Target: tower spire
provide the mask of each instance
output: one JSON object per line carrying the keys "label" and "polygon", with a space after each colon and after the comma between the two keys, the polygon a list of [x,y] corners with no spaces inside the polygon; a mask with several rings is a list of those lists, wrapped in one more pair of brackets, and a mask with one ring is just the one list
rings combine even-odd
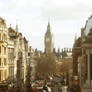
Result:
{"label": "tower spire", "polygon": [[50,22],[48,20],[48,24],[47,29],[49,32],[51,30],[50,27]]}
{"label": "tower spire", "polygon": [[10,26],[11,28],[11,23]]}
{"label": "tower spire", "polygon": [[48,27],[50,27],[50,22],[48,20]]}
{"label": "tower spire", "polygon": [[18,24],[16,24],[16,31],[18,31]]}
{"label": "tower spire", "polygon": [[18,30],[18,25],[17,21],[19,20],[16,20],[16,30],[18,33],[19,28]]}
{"label": "tower spire", "polygon": [[75,42],[77,39],[77,34],[75,34]]}

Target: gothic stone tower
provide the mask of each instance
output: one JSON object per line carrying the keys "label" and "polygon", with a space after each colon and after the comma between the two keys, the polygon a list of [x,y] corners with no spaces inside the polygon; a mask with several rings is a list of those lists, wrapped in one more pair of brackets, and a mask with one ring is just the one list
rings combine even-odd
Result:
{"label": "gothic stone tower", "polygon": [[53,35],[50,28],[50,23],[48,22],[47,30],[45,34],[45,40],[44,38],[45,48],[45,52],[48,53],[53,53],[54,46],[54,42]]}

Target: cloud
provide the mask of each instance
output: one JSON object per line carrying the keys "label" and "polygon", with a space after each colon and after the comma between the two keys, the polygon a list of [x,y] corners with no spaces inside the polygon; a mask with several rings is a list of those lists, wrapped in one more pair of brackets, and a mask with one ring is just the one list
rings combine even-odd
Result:
{"label": "cloud", "polygon": [[[69,3],[68,5],[68,1],[65,5],[66,0],[63,1],[65,1],[63,6],[63,2],[58,2],[61,4],[55,3],[57,4],[53,3],[55,4],[48,4],[48,8],[47,6],[44,6],[42,7],[43,11],[43,15],[41,15],[45,18],[50,17],[53,19],[60,20],[75,19],[76,19],[76,20],[81,18],[85,15],[86,17],[88,13],[89,15],[92,11],[92,6],[87,5],[89,4],[78,2],[76,3],[72,2],[74,3]],[[53,0],[55,1],[57,0]],[[71,1],[73,0],[69,0]]]}
{"label": "cloud", "polygon": [[[40,37],[44,37],[44,33],[46,32],[47,22],[50,17],[52,29],[52,31],[55,35],[56,45],[61,46],[63,46],[62,47],[66,45],[67,46],[71,46],[72,42],[71,44],[69,41],[73,42],[73,38],[75,33],[80,33],[80,28],[82,27],[83,21],[85,24],[85,21],[84,20],[91,15],[92,11],[92,1],[90,0],[0,0],[0,12],[1,12],[0,16],[5,18],[7,20],[7,24],[13,24],[11,25],[15,28],[16,23],[16,19],[18,19],[19,29],[29,40],[31,40],[32,45],[35,47],[38,45],[39,48],[43,48],[40,45],[44,44],[43,43],[43,39],[40,39]],[[66,43],[62,44],[63,42],[63,40],[64,38]],[[36,39],[40,40],[35,43]],[[58,44],[58,41],[60,38],[60,42]],[[67,39],[66,37],[67,35]],[[40,44],[39,43],[40,41]]]}
{"label": "cloud", "polygon": [[34,17],[31,18],[47,20],[50,17],[53,21],[53,19],[56,20],[60,20],[75,19],[79,19],[83,17],[84,15],[87,16],[89,16],[86,14],[90,14],[92,11],[92,6],[90,0],[80,0],[82,1],[78,0],[67,0],[69,1],[65,0],[6,0],[6,2],[3,0],[2,1],[1,3],[0,1],[0,5],[1,4],[3,4],[3,6],[1,5],[1,7],[2,7],[0,11],[8,13],[17,15],[19,14],[25,16],[27,14],[29,14]]}

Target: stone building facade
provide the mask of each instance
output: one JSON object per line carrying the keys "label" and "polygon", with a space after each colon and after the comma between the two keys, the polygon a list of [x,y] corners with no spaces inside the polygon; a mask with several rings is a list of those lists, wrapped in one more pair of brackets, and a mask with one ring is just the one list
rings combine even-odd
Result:
{"label": "stone building facade", "polygon": [[15,50],[14,43],[15,39],[17,39],[17,32],[15,32],[15,30],[11,27],[9,27],[8,30],[8,60],[9,64],[8,62],[9,68],[9,80],[12,80],[10,81],[14,80],[16,74],[15,71],[16,68],[14,67],[16,66],[15,63],[16,62],[15,59],[15,53],[14,55]]}
{"label": "stone building facade", "polygon": [[0,82],[4,81],[8,79],[8,53],[7,50],[8,52],[8,47],[7,34],[8,30],[7,29],[6,23],[4,19],[0,18]]}
{"label": "stone building facade", "polygon": [[28,55],[27,61],[28,59],[27,64],[28,67],[30,64],[31,71],[30,75],[31,73],[31,80],[32,82],[35,78],[36,70],[37,61],[34,59],[36,55],[35,56],[35,52],[33,48],[31,47],[33,46],[29,46]]}
{"label": "stone building facade", "polygon": [[0,18],[0,83],[3,83],[5,81],[9,83],[14,83],[18,82],[19,84],[18,80],[22,80],[21,81],[20,85],[21,84],[25,83],[26,77],[26,69],[27,65],[28,49],[28,42],[26,38],[21,34],[23,33],[20,33],[18,29],[18,25],[17,24],[15,29],[14,30],[11,26],[11,24],[9,28],[7,28],[6,23],[4,19]]}
{"label": "stone building facade", "polygon": [[16,29],[14,29],[11,27],[8,28],[8,38],[9,36],[8,45],[8,53],[9,67],[9,77],[15,79],[19,76],[20,76],[20,77],[25,83],[26,73],[26,61],[28,50],[28,42],[25,37],[24,38],[22,34],[18,32],[18,26],[16,26]]}
{"label": "stone building facade", "polygon": [[[78,38],[75,42],[73,49],[73,62],[74,70],[73,68],[74,72],[74,75],[77,75],[79,77],[80,81],[81,92],[92,92],[92,16],[91,17],[90,16],[86,22],[86,23],[85,27],[81,29],[81,37]],[[75,68],[76,66],[76,70]]]}

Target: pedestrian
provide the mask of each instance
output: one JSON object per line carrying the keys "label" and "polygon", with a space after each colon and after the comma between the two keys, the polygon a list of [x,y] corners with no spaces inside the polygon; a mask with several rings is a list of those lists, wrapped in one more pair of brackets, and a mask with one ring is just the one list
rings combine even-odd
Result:
{"label": "pedestrian", "polygon": [[62,88],[60,86],[60,92],[62,92]]}
{"label": "pedestrian", "polygon": [[46,84],[43,86],[43,91],[50,92],[51,92],[50,86],[49,88]]}
{"label": "pedestrian", "polygon": [[70,87],[68,87],[67,90],[67,92],[71,92],[70,89]]}

